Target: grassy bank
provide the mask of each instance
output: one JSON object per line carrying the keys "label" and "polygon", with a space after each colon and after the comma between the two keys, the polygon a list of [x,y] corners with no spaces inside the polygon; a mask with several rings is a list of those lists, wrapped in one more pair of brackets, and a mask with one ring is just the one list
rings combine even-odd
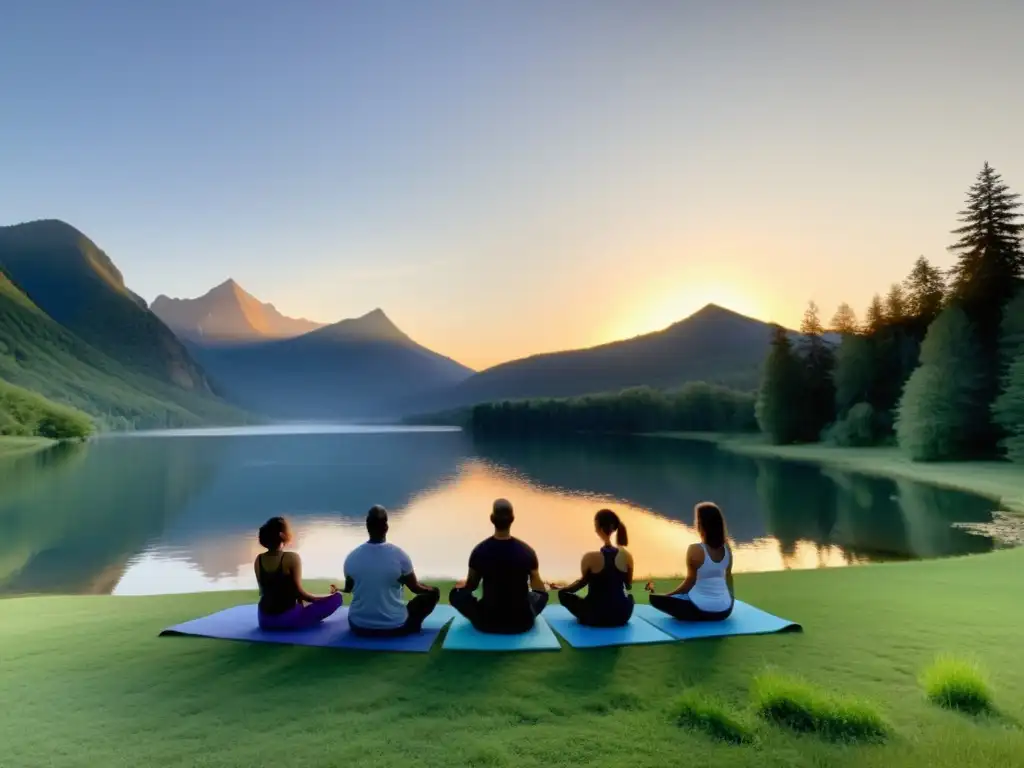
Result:
{"label": "grassy bank", "polygon": [[741,435],[718,433],[681,432],[652,433],[651,437],[700,440],[714,443],[725,450],[755,457],[768,457],[833,466],[863,474],[916,481],[956,490],[966,491],[998,500],[1006,510],[1024,513],[1024,470],[1020,465],[1001,462],[965,462],[923,463],[913,462],[896,448],[885,447],[871,448],[844,448],[820,444],[776,446],[766,443],[761,435]]}
{"label": "grassy bank", "polygon": [[54,444],[54,441],[45,438],[31,437],[22,437],[0,436],[0,457],[39,450],[46,448]]}
{"label": "grassy bank", "polygon": [[[252,594],[230,593],[138,598],[44,597],[0,600],[0,698],[6,714],[0,722],[0,766],[344,766],[626,766],[659,768],[680,764],[754,766],[899,766],[1024,765],[1024,667],[1019,662],[1024,613],[1020,609],[1019,582],[1024,550],[954,560],[737,576],[738,596],[804,624],[804,634],[702,641],[670,645],[541,654],[481,655],[434,651],[428,656],[375,654],[156,636],[163,627],[253,598]],[[767,667],[798,675],[811,684],[870,702],[892,726],[883,744],[836,744],[814,734],[800,735],[757,718],[750,708],[752,680]],[[945,710],[928,701],[918,681],[919,672],[942,653],[967,654],[991,670],[997,715],[974,718]],[[711,697],[752,727],[755,740],[730,743],[678,724],[680,694],[694,698]]]}

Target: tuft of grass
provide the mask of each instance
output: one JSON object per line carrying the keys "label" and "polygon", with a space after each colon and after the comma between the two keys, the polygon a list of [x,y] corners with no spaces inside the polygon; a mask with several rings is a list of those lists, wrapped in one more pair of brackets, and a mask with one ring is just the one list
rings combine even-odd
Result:
{"label": "tuft of grass", "polygon": [[883,741],[888,735],[889,727],[885,719],[872,704],[852,697],[829,693],[799,678],[767,669],[755,677],[752,690],[753,704],[758,715],[767,720],[801,733],[812,733],[831,741]]}
{"label": "tuft of grass", "polygon": [[972,714],[981,714],[992,709],[992,696],[986,673],[977,662],[948,655],[943,655],[936,658],[922,673],[920,679],[921,684],[929,701],[942,707]]}
{"label": "tuft of grass", "polygon": [[754,728],[743,717],[732,711],[723,703],[692,689],[679,696],[673,704],[672,713],[680,726],[703,732],[718,740],[734,744],[743,744],[752,743],[755,739]]}

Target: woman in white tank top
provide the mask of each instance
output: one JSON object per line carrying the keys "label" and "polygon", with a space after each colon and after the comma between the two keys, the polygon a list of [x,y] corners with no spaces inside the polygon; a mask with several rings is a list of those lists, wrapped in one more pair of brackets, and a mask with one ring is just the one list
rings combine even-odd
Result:
{"label": "woman in white tank top", "polygon": [[728,618],[732,611],[734,600],[731,548],[728,546],[724,516],[718,506],[710,502],[702,502],[695,507],[696,526],[702,541],[691,545],[687,552],[687,577],[678,587],[665,595],[650,594],[650,604],[659,610],[683,621],[716,621]]}

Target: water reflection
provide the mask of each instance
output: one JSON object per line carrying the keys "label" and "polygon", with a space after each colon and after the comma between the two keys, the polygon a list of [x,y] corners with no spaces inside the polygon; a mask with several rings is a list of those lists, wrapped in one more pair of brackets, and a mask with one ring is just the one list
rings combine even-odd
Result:
{"label": "water reflection", "polygon": [[307,577],[338,578],[346,553],[363,540],[362,514],[371,503],[382,503],[392,511],[392,539],[409,551],[422,577],[462,577],[470,548],[489,533],[489,503],[499,495],[512,499],[517,509],[516,533],[537,548],[546,578],[573,578],[582,552],[593,546],[592,516],[599,506],[613,506],[627,523],[639,575],[679,573],[686,546],[696,539],[691,517],[693,504],[709,497],[725,507],[735,545],[737,570],[832,567],[873,560],[944,556],[992,549],[992,540],[952,526],[952,522],[988,522],[993,505],[985,499],[911,483],[865,478],[806,465],[742,458],[703,444],[633,438],[594,438],[539,442],[480,442],[458,432],[340,431],[326,428],[301,434],[227,432],[111,439],[0,462],[0,518],[6,533],[0,544],[0,593],[75,592],[139,594],[253,587],[256,527],[270,515],[285,514],[292,518]]}

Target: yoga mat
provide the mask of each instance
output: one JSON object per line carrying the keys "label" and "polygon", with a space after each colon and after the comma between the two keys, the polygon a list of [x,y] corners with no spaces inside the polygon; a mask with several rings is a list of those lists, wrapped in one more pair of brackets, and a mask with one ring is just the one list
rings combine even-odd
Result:
{"label": "yoga mat", "polygon": [[624,627],[612,628],[598,628],[581,625],[573,615],[562,605],[550,605],[541,613],[552,629],[574,648],[595,648],[600,647],[675,642],[675,638],[635,615]]}
{"label": "yoga mat", "polygon": [[677,620],[661,612],[649,605],[636,605],[633,617],[640,617],[660,630],[681,640],[741,635],[766,634],[795,631],[802,631],[802,627],[798,624],[775,616],[736,599],[731,617],[722,621],[712,622],[688,622]]}
{"label": "yoga mat", "polygon": [[503,635],[483,633],[476,630],[466,618],[460,615],[454,618],[442,645],[442,650],[453,650],[499,652],[562,650],[557,638],[543,617],[538,617],[533,628],[528,632],[516,635]]}
{"label": "yoga mat", "polygon": [[185,635],[219,639],[363,650],[426,653],[431,649],[441,630],[455,615],[454,609],[446,605],[439,605],[426,620],[421,633],[399,638],[360,638],[350,631],[347,619],[349,609],[345,606],[313,628],[295,631],[263,631],[258,626],[256,605],[242,605],[165,629],[159,635]]}

